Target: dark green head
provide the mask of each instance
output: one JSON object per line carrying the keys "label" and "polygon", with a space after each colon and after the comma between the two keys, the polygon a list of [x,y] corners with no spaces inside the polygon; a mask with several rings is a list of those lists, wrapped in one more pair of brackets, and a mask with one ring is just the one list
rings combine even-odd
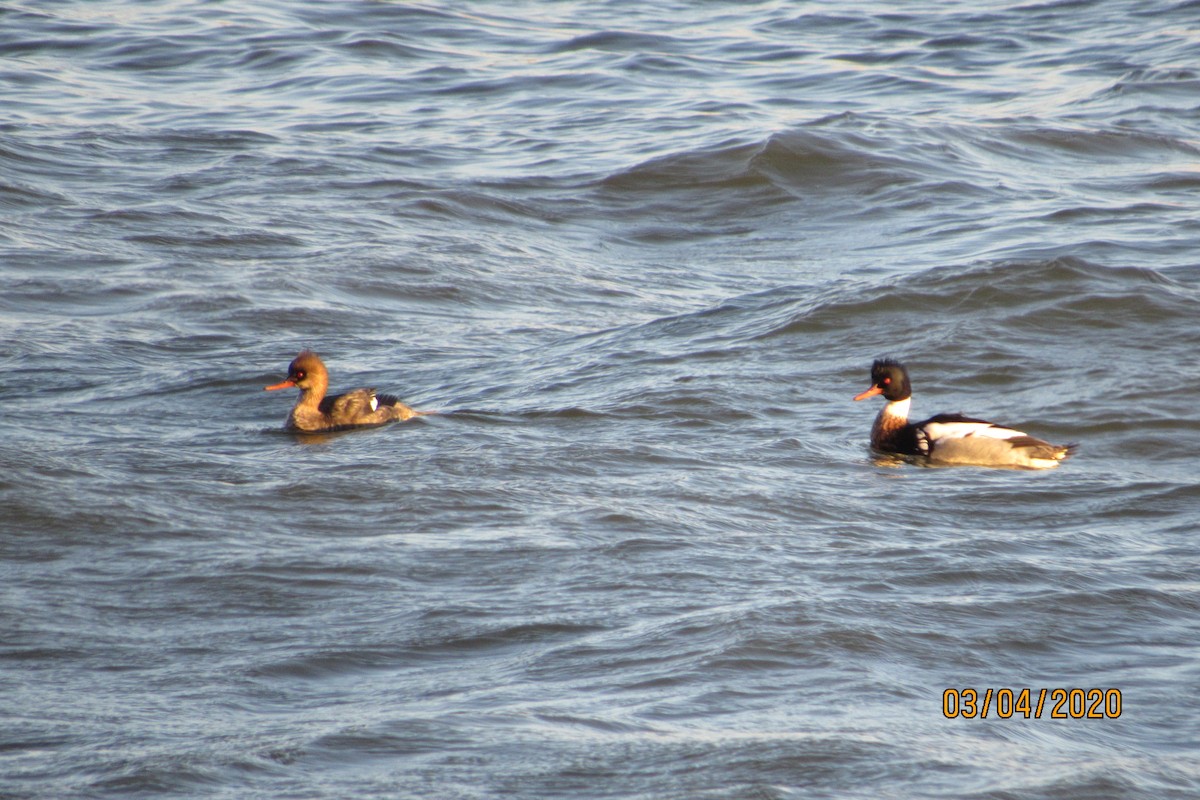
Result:
{"label": "dark green head", "polygon": [[860,400],[873,396],[881,394],[890,402],[899,401],[911,397],[911,387],[907,371],[903,364],[891,359],[876,359],[872,365],[871,376],[872,385],[865,391],[856,396],[854,400]]}

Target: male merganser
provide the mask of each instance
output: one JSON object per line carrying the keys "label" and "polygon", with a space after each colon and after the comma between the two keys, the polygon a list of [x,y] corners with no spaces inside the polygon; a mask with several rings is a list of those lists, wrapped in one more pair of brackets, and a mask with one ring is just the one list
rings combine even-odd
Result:
{"label": "male merganser", "polygon": [[919,423],[908,423],[912,392],[907,370],[901,363],[888,359],[875,360],[872,367],[870,388],[854,397],[856,401],[881,394],[888,402],[878,415],[872,427],[871,446],[878,451],[925,457],[931,462],[991,466],[1014,466],[1038,469],[1054,468],[1076,449],[1076,445],[1054,445],[1017,430],[958,414],[941,414]]}
{"label": "male merganser", "polygon": [[305,349],[290,363],[287,378],[280,383],[264,387],[266,391],[297,387],[302,392],[285,425],[288,430],[304,432],[326,432],[351,428],[376,426],[395,421],[403,421],[428,412],[419,412],[401,403],[397,397],[390,395],[377,395],[374,389],[359,389],[331,397],[325,397],[329,382],[326,367],[316,353]]}

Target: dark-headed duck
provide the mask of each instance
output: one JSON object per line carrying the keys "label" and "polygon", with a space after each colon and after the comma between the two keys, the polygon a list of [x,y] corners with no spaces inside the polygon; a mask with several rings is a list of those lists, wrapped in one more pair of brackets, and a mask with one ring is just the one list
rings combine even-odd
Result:
{"label": "dark-headed duck", "polygon": [[1014,429],[959,414],[940,414],[918,423],[908,422],[912,391],[908,373],[903,364],[888,358],[874,361],[871,372],[871,387],[855,397],[855,401],[881,394],[888,401],[875,420],[871,434],[871,447],[881,452],[924,457],[935,463],[1022,467],[1037,469],[1053,468],[1075,451],[1076,445],[1055,445]]}

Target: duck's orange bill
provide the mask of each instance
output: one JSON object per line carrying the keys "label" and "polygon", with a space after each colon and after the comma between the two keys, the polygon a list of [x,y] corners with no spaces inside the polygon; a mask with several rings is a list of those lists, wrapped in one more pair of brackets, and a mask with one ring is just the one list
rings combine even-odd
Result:
{"label": "duck's orange bill", "polygon": [[[857,395],[853,399],[856,401],[862,400],[877,395],[882,394],[883,390],[880,386],[874,385],[863,392]],[[267,387],[270,388],[277,388],[275,387]]]}
{"label": "duck's orange bill", "polygon": [[294,387],[296,385],[294,381],[290,379],[285,379],[285,380],[277,384],[264,387],[264,390],[270,391],[271,390],[276,390]]}

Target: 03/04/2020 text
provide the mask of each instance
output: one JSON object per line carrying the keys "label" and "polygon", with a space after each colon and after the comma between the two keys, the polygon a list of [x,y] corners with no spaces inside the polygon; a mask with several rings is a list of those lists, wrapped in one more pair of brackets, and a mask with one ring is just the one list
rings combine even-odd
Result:
{"label": "03/04/2020 text", "polygon": [[1087,689],[1075,688],[1037,689],[958,689],[948,688],[943,693],[942,712],[945,717],[951,719],[958,717],[987,719],[990,713],[1005,720],[1015,716],[1040,719],[1044,715],[1052,719],[1116,719],[1122,715],[1122,698],[1120,689]]}

